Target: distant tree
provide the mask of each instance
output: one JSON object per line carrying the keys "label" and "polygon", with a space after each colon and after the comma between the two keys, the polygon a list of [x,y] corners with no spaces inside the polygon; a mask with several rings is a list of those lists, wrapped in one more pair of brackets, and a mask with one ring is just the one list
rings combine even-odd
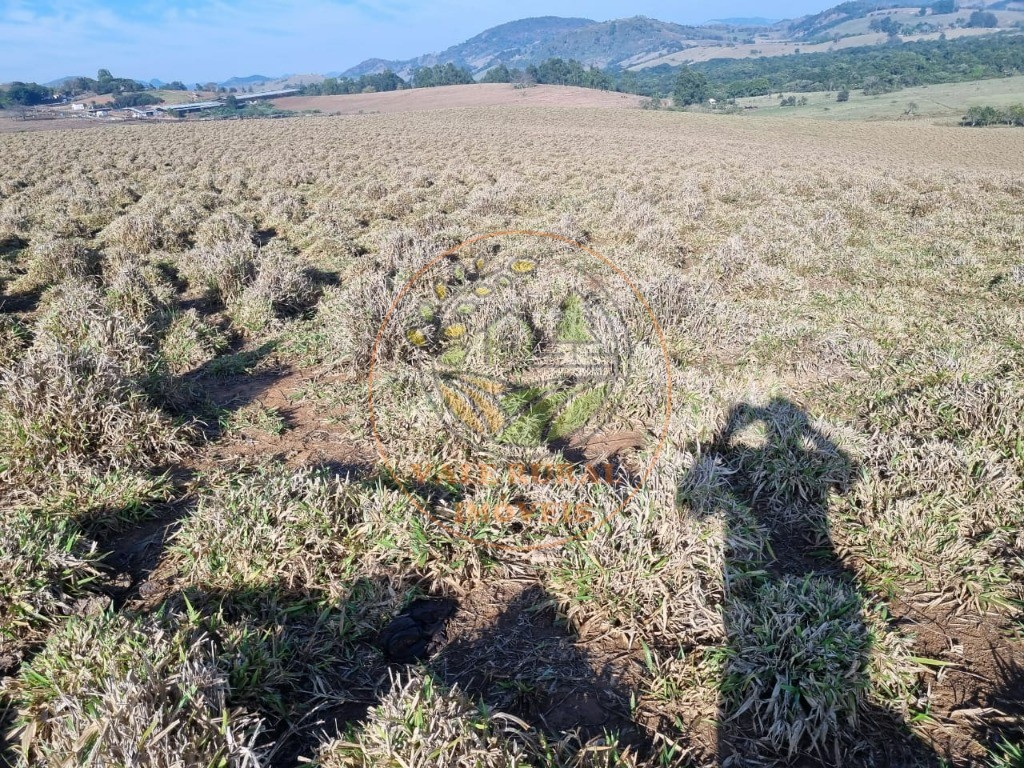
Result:
{"label": "distant tree", "polygon": [[956,0],[936,0],[936,2],[932,3],[931,8],[933,14],[949,14],[957,12],[958,6]]}
{"label": "distant tree", "polygon": [[836,99],[837,102],[848,102],[850,98],[850,91],[845,88],[838,92]]}
{"label": "distant tree", "polygon": [[443,86],[448,85],[467,84],[475,82],[472,75],[467,69],[458,67],[451,62],[431,67],[420,67],[413,72],[412,85],[417,88]]}
{"label": "distant tree", "polygon": [[980,126],[997,125],[1001,124],[1013,126],[1024,126],[1024,105],[1016,104],[1001,110],[991,106],[977,106],[969,108],[962,121],[963,125]]}
{"label": "distant tree", "polygon": [[989,11],[975,10],[968,19],[967,26],[973,28],[994,28],[998,26],[998,19],[995,14]]}
{"label": "distant tree", "polygon": [[560,58],[555,57],[546,60],[536,67],[537,71],[536,79],[538,83],[547,84],[571,84],[571,67],[567,62]]}
{"label": "distant tree", "polygon": [[471,84],[475,82],[472,74],[468,69],[457,66],[450,62],[443,65],[438,79],[445,85],[450,85]]}
{"label": "distant tree", "polygon": [[683,107],[702,102],[708,97],[709,90],[707,76],[688,67],[683,67],[677,75],[673,86],[672,95],[674,104],[678,107]]}
{"label": "distant tree", "polygon": [[585,72],[583,80],[580,84],[584,87],[603,90],[612,90],[615,86],[614,78],[609,74],[600,70],[592,66]]}
{"label": "distant tree", "polygon": [[164,85],[164,89],[169,90],[174,90],[183,91],[187,90],[186,85],[182,82],[177,80]]}
{"label": "distant tree", "polygon": [[638,78],[636,72],[629,70],[623,70],[618,75],[617,82],[615,86],[616,90],[627,93],[640,94]]}
{"label": "distant tree", "polygon": [[349,92],[367,92],[390,91],[399,90],[405,88],[408,84],[400,77],[389,69],[381,73],[361,76],[356,83],[356,89]]}
{"label": "distant tree", "polygon": [[97,74],[97,79],[91,84],[97,94],[112,94],[117,95],[122,93],[143,91],[146,87],[143,84],[129,78],[114,78],[108,69],[100,69]]}
{"label": "distant tree", "polygon": [[873,18],[869,24],[869,29],[873,31],[880,32],[890,35],[899,34],[900,30],[900,26],[895,20],[888,16],[880,18]]}
{"label": "distant tree", "polygon": [[502,63],[486,71],[480,82],[489,83],[510,83],[512,79],[512,74],[506,65]]}
{"label": "distant tree", "polygon": [[224,98],[223,102],[225,107],[233,110],[239,108],[240,104],[237,98],[234,94],[230,94]]}
{"label": "distant tree", "polygon": [[433,67],[418,67],[413,71],[412,82],[414,88],[421,88],[432,87],[435,85],[433,75]]}
{"label": "distant tree", "polygon": [[161,103],[164,101],[153,94],[145,93],[125,93],[117,95],[111,103],[114,108],[121,108],[145,106]]}
{"label": "distant tree", "polygon": [[90,91],[95,91],[97,85],[97,81],[87,77],[77,77],[69,79],[65,82],[64,87],[67,91],[73,95]]}
{"label": "distant tree", "polygon": [[967,113],[963,121],[966,124],[972,126],[983,126],[995,124],[1000,122],[1000,111],[990,106],[976,106],[968,109]]}
{"label": "distant tree", "polygon": [[513,88],[528,88],[536,85],[538,81],[537,78],[537,67],[530,65],[523,70],[515,69],[511,71]]}
{"label": "distant tree", "polygon": [[52,90],[36,83],[25,83],[18,81],[11,83],[6,92],[6,99],[13,104],[21,106],[32,106],[40,104],[52,98]]}

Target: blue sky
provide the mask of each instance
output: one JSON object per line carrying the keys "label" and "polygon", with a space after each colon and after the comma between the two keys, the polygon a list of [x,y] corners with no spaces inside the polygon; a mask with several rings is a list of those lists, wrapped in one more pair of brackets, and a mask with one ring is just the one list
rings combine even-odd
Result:
{"label": "blue sky", "polygon": [[659,0],[627,0],[578,3],[549,0],[484,1],[478,0],[309,0],[305,2],[216,0],[66,0],[62,1],[0,0],[0,82],[15,80],[44,82],[70,74],[94,75],[100,66],[111,70],[115,76],[218,82],[232,76],[341,71],[369,57],[396,59],[442,50],[494,25],[520,18],[543,15],[579,16],[603,20],[641,14],[668,21],[697,24],[710,18],[746,16],[789,17],[817,11],[833,3],[827,0],[777,0],[771,3],[755,0],[721,0],[715,3]]}

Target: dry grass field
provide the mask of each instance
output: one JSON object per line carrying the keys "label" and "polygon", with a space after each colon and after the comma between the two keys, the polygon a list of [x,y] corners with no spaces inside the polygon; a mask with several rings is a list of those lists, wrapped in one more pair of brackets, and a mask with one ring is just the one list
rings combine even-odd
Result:
{"label": "dry grass field", "polygon": [[328,96],[295,96],[273,100],[274,106],[295,111],[318,110],[326,114],[340,114],[414,112],[435,109],[478,107],[500,107],[519,106],[542,107],[548,106],[610,108],[637,108],[644,99],[635,95],[568,86],[546,85],[517,89],[507,84],[474,84],[385,92]]}
{"label": "dry grass field", "polygon": [[[49,766],[984,766],[1020,768],[1024,761],[1024,131],[950,129],[917,122],[837,122],[540,106],[41,132],[0,135],[0,765]],[[550,500],[590,508],[601,522],[456,515],[494,500],[519,504]],[[548,465],[565,483],[526,473],[512,481],[450,471],[512,456]],[[587,377],[590,342],[612,350],[607,378]],[[455,249],[472,236],[507,230],[546,231],[562,239],[504,234]],[[602,482],[573,482],[594,465],[610,468]],[[586,263],[584,247],[609,261]]]}

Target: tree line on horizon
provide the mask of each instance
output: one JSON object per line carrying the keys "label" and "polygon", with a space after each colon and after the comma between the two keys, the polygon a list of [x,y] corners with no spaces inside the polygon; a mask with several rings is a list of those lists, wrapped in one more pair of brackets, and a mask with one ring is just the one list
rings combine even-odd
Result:
{"label": "tree line on horizon", "polygon": [[469,70],[451,63],[415,69],[408,81],[391,71],[351,78],[330,78],[319,84],[305,86],[304,92],[311,95],[341,94],[420,87],[467,84],[475,82],[567,85],[629,93],[654,98],[673,98],[680,106],[714,97],[723,100],[785,92],[844,91],[861,88],[868,96],[921,85],[978,80],[1024,73],[1024,35],[999,35],[991,37],[928,41],[815,53],[746,59],[719,59],[686,66],[662,65],[638,71],[615,68],[600,69],[556,57],[519,69],[500,64],[488,70],[477,81]]}
{"label": "tree line on horizon", "polygon": [[988,106],[971,106],[962,120],[963,125],[973,127],[980,127],[998,125],[1024,127],[1024,104],[1016,104],[1003,108]]}

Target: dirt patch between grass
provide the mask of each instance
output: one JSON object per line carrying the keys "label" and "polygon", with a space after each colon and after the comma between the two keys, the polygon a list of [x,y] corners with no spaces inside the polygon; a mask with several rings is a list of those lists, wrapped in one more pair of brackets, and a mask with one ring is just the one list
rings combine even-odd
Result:
{"label": "dirt patch between grass", "polygon": [[277,460],[292,466],[324,466],[341,475],[368,471],[377,459],[371,447],[353,440],[351,434],[334,423],[341,414],[337,409],[324,409],[303,402],[299,390],[314,380],[314,376],[300,372],[268,373],[253,376],[243,375],[206,383],[204,387],[206,395],[219,409],[233,410],[252,405],[280,417],[281,431],[277,433],[256,427],[243,429],[212,444],[203,459],[204,463],[215,465],[248,460]]}
{"label": "dirt patch between grass", "polygon": [[1003,617],[965,610],[935,594],[923,594],[918,600],[895,599],[891,606],[897,622],[916,635],[913,653],[924,659],[931,659],[950,666],[922,665],[923,688],[928,692],[927,711],[933,721],[926,726],[938,755],[963,762],[982,761],[986,757],[977,745],[990,741],[997,731],[1013,723],[1021,724],[1024,713],[1024,649],[1011,640],[1011,630]]}

